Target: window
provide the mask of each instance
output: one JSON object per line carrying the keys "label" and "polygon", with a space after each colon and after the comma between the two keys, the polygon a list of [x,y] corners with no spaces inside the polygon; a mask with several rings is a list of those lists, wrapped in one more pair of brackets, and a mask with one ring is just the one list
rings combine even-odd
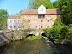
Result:
{"label": "window", "polygon": [[18,21],[19,23],[19,20]]}
{"label": "window", "polygon": [[12,28],[12,26],[9,27]]}
{"label": "window", "polygon": [[43,28],[43,26],[40,27]]}
{"label": "window", "polygon": [[43,8],[40,10],[43,11]]}
{"label": "window", "polygon": [[46,27],[49,28],[49,26]]}
{"label": "window", "polygon": [[12,20],[9,21],[12,22]]}
{"label": "window", "polygon": [[34,22],[37,23],[37,21]]}
{"label": "window", "polygon": [[13,21],[16,22],[16,20]]}
{"label": "window", "polygon": [[50,21],[48,20],[47,20],[48,22]]}
{"label": "window", "polygon": [[24,29],[24,26],[23,27]]}
{"label": "window", "polygon": [[43,20],[40,21],[43,22]]}
{"label": "window", "polygon": [[43,22],[43,20],[40,21]]}
{"label": "window", "polygon": [[27,27],[30,28],[30,26]]}
{"label": "window", "polygon": [[41,15],[41,18],[43,18],[43,15]]}
{"label": "window", "polygon": [[13,27],[16,28],[16,26]]}
{"label": "window", "polygon": [[30,22],[30,20],[27,21]]}
{"label": "window", "polygon": [[49,19],[49,16],[48,17]]}
{"label": "window", "polygon": [[23,16],[22,16],[23,18],[25,17]]}
{"label": "window", "polygon": [[37,28],[37,26],[34,27]]}
{"label": "window", "polygon": [[30,16],[27,17],[30,18]]}
{"label": "window", "polygon": [[34,17],[37,18],[37,16]]}
{"label": "window", "polygon": [[20,28],[20,26],[17,27]]}

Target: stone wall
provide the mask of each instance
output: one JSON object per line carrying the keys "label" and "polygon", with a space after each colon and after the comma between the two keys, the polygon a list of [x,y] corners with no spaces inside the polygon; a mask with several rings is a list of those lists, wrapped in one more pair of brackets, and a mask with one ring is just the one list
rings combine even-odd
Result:
{"label": "stone wall", "polygon": [[0,33],[0,45],[9,41],[14,40],[18,40],[19,38],[19,40],[23,38],[25,38],[25,37],[22,31],[10,31],[12,32],[8,32]]}
{"label": "stone wall", "polygon": [[[30,21],[28,26],[32,29],[33,28],[34,29],[42,29],[41,26],[43,26],[43,28],[49,28],[47,27],[51,28],[54,23],[54,21],[57,17],[59,15],[46,15],[44,16],[46,17],[42,18],[37,17],[40,15],[21,15],[20,17],[20,21],[22,21],[24,19],[28,20],[29,21]],[[43,22],[40,21],[43,20]],[[49,20],[49,21],[48,22],[48,20]],[[36,27],[37,25],[37,28]],[[26,28],[27,28],[27,27],[26,26]]]}

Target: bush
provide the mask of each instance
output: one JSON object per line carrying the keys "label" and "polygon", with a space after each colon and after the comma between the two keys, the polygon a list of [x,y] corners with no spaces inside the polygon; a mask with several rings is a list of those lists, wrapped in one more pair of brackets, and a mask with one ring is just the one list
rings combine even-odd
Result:
{"label": "bush", "polygon": [[69,28],[66,26],[65,26],[61,28],[61,38],[65,39],[66,38],[68,37]]}
{"label": "bush", "polygon": [[51,34],[52,28],[44,28],[46,29],[42,29],[46,34],[47,37],[51,36]]}
{"label": "bush", "polygon": [[54,23],[51,33],[51,36],[54,40],[56,37],[57,36],[58,36],[60,32],[61,25],[61,21],[60,18],[57,18]]}
{"label": "bush", "polygon": [[51,39],[55,39],[58,34],[59,36],[61,25],[61,19],[59,18],[57,18],[54,23],[53,28],[47,28],[42,30],[47,34],[45,35],[51,38]]}
{"label": "bush", "polygon": [[69,28],[72,28],[72,24],[69,24]]}

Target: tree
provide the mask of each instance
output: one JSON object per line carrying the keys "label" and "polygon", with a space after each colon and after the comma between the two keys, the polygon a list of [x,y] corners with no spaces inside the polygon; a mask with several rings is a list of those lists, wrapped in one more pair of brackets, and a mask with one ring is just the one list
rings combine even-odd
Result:
{"label": "tree", "polygon": [[5,29],[7,26],[7,22],[8,14],[7,10],[1,9],[0,10],[0,29]]}
{"label": "tree", "polygon": [[72,13],[72,9],[71,11],[72,7],[72,0],[57,0],[59,1],[53,2],[53,4],[55,8],[59,8],[62,12],[63,16],[63,23],[67,25],[70,24],[72,24],[72,15],[71,17]]}
{"label": "tree", "polygon": [[57,17],[57,18],[54,22],[53,28],[46,28],[42,30],[46,33],[46,36],[51,37],[49,38],[54,39],[59,35],[61,26],[61,21],[60,17]]}
{"label": "tree", "polygon": [[20,23],[20,28],[23,29],[28,29],[30,25],[29,26],[29,21],[26,19],[22,19]]}
{"label": "tree", "polygon": [[29,0],[28,10],[29,9],[37,9],[42,5],[44,5],[47,9],[54,8],[53,5],[50,0]]}

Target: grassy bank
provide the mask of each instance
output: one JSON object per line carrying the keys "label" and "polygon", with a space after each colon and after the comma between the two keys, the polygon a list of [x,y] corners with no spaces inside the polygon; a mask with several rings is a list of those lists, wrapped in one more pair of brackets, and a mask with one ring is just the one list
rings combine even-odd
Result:
{"label": "grassy bank", "polygon": [[31,40],[38,39],[42,38],[39,36],[30,36],[25,39],[27,40]]}

